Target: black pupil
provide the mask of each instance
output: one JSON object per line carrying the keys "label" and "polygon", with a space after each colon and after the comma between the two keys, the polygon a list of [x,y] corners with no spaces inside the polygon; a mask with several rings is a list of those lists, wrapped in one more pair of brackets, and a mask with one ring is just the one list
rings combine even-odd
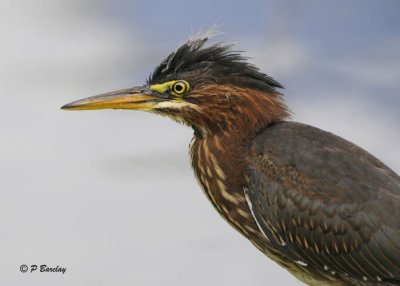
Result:
{"label": "black pupil", "polygon": [[175,87],[175,89],[178,93],[179,92],[183,91],[184,88],[182,84],[177,84]]}

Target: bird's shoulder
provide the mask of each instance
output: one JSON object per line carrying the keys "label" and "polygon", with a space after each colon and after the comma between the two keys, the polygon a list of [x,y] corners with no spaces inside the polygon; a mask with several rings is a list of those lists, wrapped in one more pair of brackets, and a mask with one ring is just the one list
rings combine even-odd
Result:
{"label": "bird's shoulder", "polygon": [[[362,148],[336,135],[311,126],[295,122],[281,122],[272,124],[260,132],[253,140],[249,151],[250,165],[270,162],[277,168],[284,169],[288,172],[296,172],[299,179],[303,177],[316,185],[320,184],[326,192],[334,192],[336,197],[330,195],[327,199],[331,200],[336,198],[340,204],[340,198],[347,202],[353,200],[358,201],[366,201],[374,199],[378,196],[390,198],[397,202],[396,208],[400,210],[400,177],[381,161]],[[264,170],[266,174],[273,170],[267,165]]]}

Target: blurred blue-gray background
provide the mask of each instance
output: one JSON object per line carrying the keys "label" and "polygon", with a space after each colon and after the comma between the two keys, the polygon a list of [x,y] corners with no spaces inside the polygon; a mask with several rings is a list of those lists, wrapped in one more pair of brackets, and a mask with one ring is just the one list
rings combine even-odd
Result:
{"label": "blurred blue-gray background", "polygon": [[[202,193],[193,176],[187,153],[192,131],[167,119],[135,111],[116,111],[66,112],[59,109],[61,105],[80,98],[143,83],[156,65],[192,33],[207,29],[216,23],[223,33],[212,41],[236,42],[236,49],[245,51],[250,60],[286,86],[285,99],[294,112],[294,119],[331,131],[352,141],[374,154],[398,173],[400,169],[399,143],[400,139],[400,4],[399,0],[317,1],[138,1],[117,0],[59,1],[51,0],[21,1],[1,0],[0,5],[0,78],[0,190],[0,285],[11,285],[301,285],[294,278],[263,255],[219,217]],[[32,264],[67,267],[66,273],[20,273],[20,264]]]}

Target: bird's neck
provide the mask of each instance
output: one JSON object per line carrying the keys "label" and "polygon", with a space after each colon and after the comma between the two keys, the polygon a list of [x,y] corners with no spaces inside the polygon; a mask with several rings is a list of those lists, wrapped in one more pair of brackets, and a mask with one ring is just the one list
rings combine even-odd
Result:
{"label": "bird's neck", "polygon": [[[199,117],[196,113],[192,113],[193,118],[188,118],[187,123],[193,127],[197,137],[205,137],[216,138],[221,137],[225,138],[228,136],[238,140],[250,140],[263,128],[271,123],[282,121],[290,117],[290,112],[284,102],[281,94],[268,92],[246,88],[228,86],[224,86],[223,89],[224,96],[215,96],[213,103],[209,102],[211,109],[201,113]],[[209,92],[211,95],[214,91],[209,87],[210,90],[202,90],[203,93]],[[219,87],[218,92],[222,92]]]}
{"label": "bird's neck", "polygon": [[251,213],[244,194],[244,189],[247,183],[246,172],[247,159],[246,155],[253,138],[265,127],[274,122],[281,121],[288,117],[288,111],[279,94],[267,94],[263,92],[239,88],[234,88],[234,96],[228,97],[219,105],[215,103],[214,108],[220,107],[219,112],[213,112],[213,118],[203,118],[202,124],[194,128],[195,134],[190,147],[191,160],[196,176],[206,195],[221,215],[233,226],[246,236],[261,235]]}
{"label": "bird's neck", "polygon": [[191,160],[194,171],[199,183],[202,187],[204,192],[210,201],[220,214],[235,228],[244,235],[249,238],[255,235],[260,235],[257,225],[252,216],[244,195],[244,187],[246,183],[245,172],[245,155],[247,147],[247,140],[244,140],[243,135],[236,132],[227,131],[224,132],[211,134],[201,137],[194,136],[190,148]]}

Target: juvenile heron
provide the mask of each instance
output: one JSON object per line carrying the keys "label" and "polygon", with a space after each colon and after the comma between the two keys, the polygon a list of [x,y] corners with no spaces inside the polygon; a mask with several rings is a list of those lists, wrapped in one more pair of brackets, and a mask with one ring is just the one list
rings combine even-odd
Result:
{"label": "juvenile heron", "polygon": [[287,121],[290,114],[280,92],[282,85],[247,62],[241,53],[231,51],[231,46],[222,43],[205,46],[208,36],[200,36],[186,42],[161,62],[144,85],[91,97],[76,101],[63,106],[66,110],[113,109],[129,109],[146,111],[169,117],[193,128],[194,136],[190,145],[191,163],[200,185],[211,203],[226,221],[248,239],[261,251],[302,281],[310,285],[400,285],[400,177],[380,161],[361,148],[335,135],[304,124]]}

